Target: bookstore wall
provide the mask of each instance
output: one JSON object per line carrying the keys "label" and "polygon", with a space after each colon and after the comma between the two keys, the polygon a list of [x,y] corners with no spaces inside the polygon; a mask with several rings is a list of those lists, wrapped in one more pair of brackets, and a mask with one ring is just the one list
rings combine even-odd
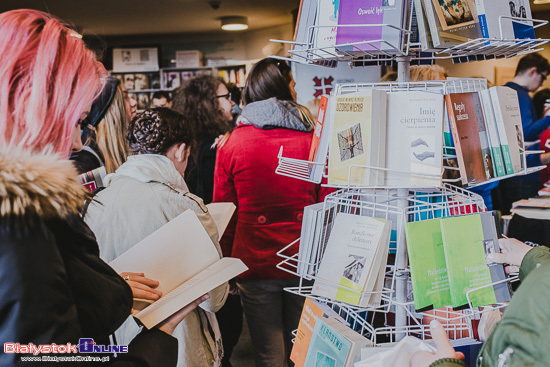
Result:
{"label": "bookstore wall", "polygon": [[[499,251],[499,218],[486,208],[482,198],[467,189],[513,176],[534,172],[544,167],[527,167],[526,155],[539,153],[526,150],[517,95],[514,90],[501,86],[489,87],[484,78],[450,78],[445,81],[408,82],[410,63],[442,61],[475,66],[540,51],[549,40],[535,36],[535,30],[548,22],[532,19],[528,2],[512,1],[521,11],[511,12],[508,2],[493,0],[462,0],[450,2],[435,0],[406,0],[384,1],[365,10],[358,0],[340,0],[339,5],[329,0],[302,0],[290,57],[276,57],[307,65],[334,67],[345,62],[351,67],[398,64],[398,82],[337,84],[328,97],[321,97],[310,155],[307,161],[286,156],[284,145],[279,151],[277,173],[296,179],[325,184],[336,188],[323,202],[305,207],[300,238],[279,251],[279,268],[301,278],[300,286],[285,290],[307,297],[290,358],[298,366],[328,365],[361,367],[385,364],[368,364],[382,357],[373,355],[400,340],[418,348],[407,336],[430,341],[429,322],[435,319],[441,322],[454,346],[479,347],[510,301],[512,283],[518,275],[505,275],[503,266],[488,260],[488,255]],[[458,7],[453,14],[448,10]]]}

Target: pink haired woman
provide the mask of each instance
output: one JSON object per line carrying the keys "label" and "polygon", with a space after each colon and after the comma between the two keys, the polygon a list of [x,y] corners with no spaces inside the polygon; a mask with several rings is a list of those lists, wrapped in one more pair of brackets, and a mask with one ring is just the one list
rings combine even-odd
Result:
{"label": "pink haired woman", "polygon": [[[81,149],[79,121],[83,119],[102,87],[103,67],[98,63],[77,34],[46,13],[32,10],[15,10],[0,14],[0,307],[0,344],[12,343],[42,345],[79,345],[79,338],[91,338],[99,345],[109,345],[109,336],[129,316],[132,306],[132,290],[125,280],[99,258],[95,237],[79,216],[85,197],[83,187],[78,183],[76,171],[66,159],[70,152]],[[115,364],[147,366],[176,365],[177,340],[169,335],[185,315],[199,303],[199,299],[162,323],[157,329],[145,330],[129,347],[129,353],[120,353],[118,357],[110,356],[110,363]],[[22,357],[32,354],[5,352],[0,355],[0,366],[17,366],[24,364]]]}

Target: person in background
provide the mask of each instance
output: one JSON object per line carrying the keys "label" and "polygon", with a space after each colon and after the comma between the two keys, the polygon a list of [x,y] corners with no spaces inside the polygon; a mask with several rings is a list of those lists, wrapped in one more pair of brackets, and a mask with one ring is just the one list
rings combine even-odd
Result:
{"label": "person in background", "polygon": [[314,122],[308,110],[296,103],[292,73],[286,63],[270,59],[263,59],[254,65],[247,78],[243,93],[244,107],[237,126],[218,150],[214,180],[214,202],[234,202],[238,210],[220,242],[224,255],[240,258],[250,269],[236,279],[255,352],[256,366],[286,366],[291,348],[292,331],[297,328],[304,301],[303,297],[284,291],[285,287],[298,286],[299,279],[275,267],[280,260],[276,253],[300,236],[301,224],[304,206],[322,201],[329,191],[319,185],[275,174],[278,161],[277,154],[282,145],[289,156],[306,161],[309,154]]}
{"label": "person in background", "polygon": [[203,75],[189,79],[182,88],[178,89],[174,98],[173,109],[184,115],[186,120],[191,123],[195,132],[197,147],[196,151],[192,152],[186,174],[186,181],[191,192],[202,198],[205,204],[212,202],[212,197],[214,181],[214,169],[216,157],[216,143],[218,138],[231,131],[233,118],[232,109],[234,105],[231,94],[220,77],[209,75]]}
{"label": "person in background", "polygon": [[164,91],[158,91],[153,94],[151,103],[151,107],[161,107],[172,108],[172,98],[171,98],[169,93]]}
{"label": "person in background", "polygon": [[[233,117],[233,109],[236,105],[232,99],[233,95],[229,91],[221,78],[210,75],[203,75],[188,80],[186,84],[176,92],[174,100],[174,110],[182,113],[189,122],[193,124],[197,141],[197,147],[191,156],[189,165],[185,174],[190,191],[203,199],[205,204],[212,202],[214,187],[214,172],[217,148],[217,143],[223,135],[232,130],[234,126]],[[217,313],[217,317],[221,331],[224,353],[222,364],[225,367],[231,366],[230,360],[234,346],[236,345],[241,334],[243,321],[243,312],[237,288],[232,280],[229,295],[224,306]]]}
{"label": "person in background", "polygon": [[[515,76],[512,81],[505,84],[505,85],[517,91],[522,123],[524,139],[527,142],[538,140],[540,136],[550,125],[550,112],[539,119],[537,115],[533,101],[530,96],[529,93],[537,90],[546,79],[550,70],[550,65],[546,59],[537,53],[532,53],[522,57],[519,61],[516,69]],[[498,187],[493,192],[493,199],[495,209],[501,210],[503,214],[509,214],[513,202],[521,199],[525,199],[536,196],[541,186],[538,172],[534,172],[528,175],[516,176],[501,181]],[[527,167],[536,167],[542,164],[540,154],[531,154],[526,157],[527,161]],[[539,150],[539,144],[534,144],[529,150]]]}
{"label": "person in background", "polygon": [[[193,210],[207,231],[221,256],[216,226],[202,200],[189,192],[184,179],[184,174],[191,149],[195,145],[191,124],[180,114],[167,108],[152,108],[139,114],[129,123],[127,135],[132,156],[113,173],[105,178],[107,187],[95,196],[86,213],[85,220],[96,235],[100,250],[100,255],[103,260],[110,262],[171,220],[187,210]],[[227,283],[210,292],[210,299],[192,312],[176,328],[173,334],[178,339],[179,349],[178,366],[209,367],[219,367],[223,351],[220,346],[221,339],[217,321],[213,313],[219,310],[225,302],[228,291]],[[133,320],[129,320],[115,333],[119,342],[127,344],[138,334],[139,329]]]}
{"label": "person in background", "polygon": [[[0,239],[0,344],[13,343],[42,345],[70,343],[77,346],[80,338],[92,338],[97,345],[109,345],[109,335],[127,319],[132,308],[132,289],[124,279],[99,258],[99,250],[93,234],[80,215],[86,196],[85,188],[79,183],[75,169],[66,158],[73,152],[81,149],[80,125],[103,86],[101,82],[107,76],[103,66],[95,60],[93,53],[86,48],[80,36],[49,14],[33,10],[21,9],[0,13],[0,91]],[[128,347],[129,352],[111,356],[108,365],[131,366],[176,366],[178,341],[170,335],[178,323],[200,302],[206,299],[207,295],[183,308],[153,329],[143,331]],[[23,366],[25,353],[10,353],[5,350],[0,355],[0,366]]]}
{"label": "person in background", "polygon": [[[548,325],[550,325],[550,316],[548,312],[548,301],[550,297],[550,248],[543,246],[532,247],[515,239],[499,239],[500,253],[491,253],[487,259],[494,262],[506,264],[505,271],[509,273],[519,271],[521,285],[514,294],[500,321],[496,325],[485,342],[478,356],[476,366],[481,367],[510,366],[547,366],[550,359],[550,350],[547,346],[545,335],[548,335]],[[431,335],[437,347],[437,353],[423,352],[415,353],[411,361],[411,367],[452,367],[467,366],[462,360],[462,353],[456,353],[450,344],[446,332],[438,322],[434,321],[430,324]]]}
{"label": "person in background", "polygon": [[241,112],[240,103],[241,105],[241,90],[236,84],[232,83],[228,83],[227,85],[228,91],[229,91],[231,95],[231,99],[234,103],[232,107],[232,117],[233,115],[232,127],[234,128],[236,124],[237,119]]}
{"label": "person in background", "polygon": [[[536,114],[539,119],[544,117],[550,110],[550,103],[546,102],[550,100],[550,88],[546,88],[540,90],[533,95],[533,102],[535,109]],[[545,151],[546,153],[541,154],[541,163],[548,165],[550,160],[550,127],[542,132],[539,138],[540,142],[540,149]],[[550,180],[550,170],[547,166],[547,168],[540,171],[540,180],[541,184],[543,184]]]}
{"label": "person in background", "polygon": [[124,86],[119,80],[113,77],[108,77],[104,88],[102,92],[93,103],[89,114],[82,122],[82,140],[84,144],[83,150],[71,155],[71,159],[75,164],[80,174],[104,166],[107,173],[113,173],[121,164],[125,162],[128,155],[127,142],[125,136],[127,123],[132,113],[131,102]]}

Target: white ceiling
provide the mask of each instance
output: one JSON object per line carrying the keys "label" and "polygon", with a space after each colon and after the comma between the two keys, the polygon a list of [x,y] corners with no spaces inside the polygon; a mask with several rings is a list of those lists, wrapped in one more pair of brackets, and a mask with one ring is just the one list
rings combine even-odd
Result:
{"label": "white ceiling", "polygon": [[[90,32],[100,36],[132,35],[141,34],[188,33],[220,32],[220,17],[227,16],[247,16],[250,30],[285,24],[292,22],[291,10],[299,8],[300,0],[142,0],[94,0],[90,1],[74,0],[1,0],[0,5],[0,12],[18,8],[28,8],[41,10],[49,12],[69,23],[74,24],[85,33]],[[216,11],[210,4],[219,2],[219,7]]]}
{"label": "white ceiling", "polygon": [[[17,8],[29,8],[47,11],[70,23],[74,24],[85,33],[90,32],[100,36],[178,33],[190,33],[221,32],[219,18],[223,16],[247,16],[249,20],[250,30],[291,23],[292,19],[291,10],[299,8],[300,0],[94,0],[90,1],[74,0],[0,0],[0,12]],[[550,10],[550,4],[544,5],[531,5],[533,12]],[[215,11],[209,3],[218,2],[220,7]]]}

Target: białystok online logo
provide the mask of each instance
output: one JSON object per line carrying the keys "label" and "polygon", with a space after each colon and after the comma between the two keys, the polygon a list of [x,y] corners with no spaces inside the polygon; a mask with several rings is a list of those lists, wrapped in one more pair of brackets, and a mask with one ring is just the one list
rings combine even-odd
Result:
{"label": "bia\u0142ystok online logo", "polygon": [[92,338],[80,338],[78,346],[70,343],[64,344],[52,344],[36,345],[32,343],[28,344],[12,343],[4,343],[4,353],[9,353],[30,354],[37,355],[43,353],[65,354],[76,353],[128,353],[128,345],[97,345]]}

